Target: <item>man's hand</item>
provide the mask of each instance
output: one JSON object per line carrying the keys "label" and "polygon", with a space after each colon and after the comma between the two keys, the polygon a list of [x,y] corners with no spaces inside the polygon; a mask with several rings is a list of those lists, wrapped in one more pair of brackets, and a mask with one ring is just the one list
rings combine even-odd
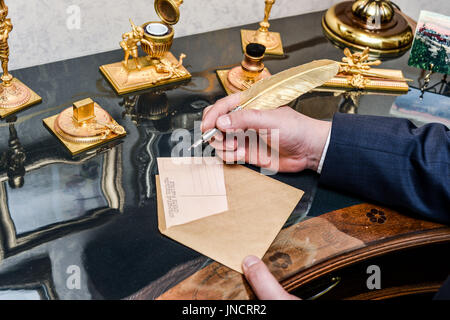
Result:
{"label": "man's hand", "polygon": [[263,262],[258,258],[254,256],[249,256],[245,258],[242,266],[245,276],[252,288],[257,297],[261,300],[301,300],[297,297],[292,295],[285,291],[282,287],[270,272]]}
{"label": "man's hand", "polygon": [[[255,130],[259,135],[258,146],[248,143],[239,143],[237,138],[227,139],[226,135],[216,135],[210,143],[216,150],[216,154],[227,162],[235,162],[243,159],[248,163],[281,172],[297,172],[306,169],[317,170],[331,126],[330,122],[316,120],[303,115],[286,106],[273,110],[242,110],[227,114],[240,103],[240,92],[217,101],[214,105],[208,107],[204,110],[202,124],[202,133],[215,127],[224,133],[240,130]],[[262,147],[266,147],[262,143],[276,148],[280,159],[274,159],[269,153],[265,156],[258,150]],[[279,138],[278,147],[271,139],[271,132],[275,129],[279,129]]]}

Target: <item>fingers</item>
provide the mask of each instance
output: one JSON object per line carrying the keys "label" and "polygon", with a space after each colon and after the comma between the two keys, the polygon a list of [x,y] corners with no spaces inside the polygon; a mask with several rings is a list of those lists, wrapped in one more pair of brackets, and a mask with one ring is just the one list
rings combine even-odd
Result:
{"label": "fingers", "polygon": [[230,130],[243,129],[241,130],[253,129],[257,131],[261,129],[280,129],[283,120],[285,120],[288,115],[286,111],[293,111],[288,107],[283,107],[273,110],[253,110],[255,109],[237,111],[232,113],[221,115],[216,122],[216,127],[223,132]]}
{"label": "fingers", "polygon": [[262,300],[299,300],[299,298],[292,295],[285,291],[279,283],[260,259],[254,256],[249,256],[244,259],[243,268],[244,274],[246,278],[251,286],[257,297]]}
{"label": "fingers", "polygon": [[216,122],[219,117],[227,113],[236,107],[240,102],[240,92],[235,94],[231,95],[219,100],[213,105],[208,107],[204,110],[201,128],[202,132],[212,129],[216,126]]}
{"label": "fingers", "polygon": [[245,161],[245,157],[246,153],[245,147],[241,146],[236,149],[238,150],[230,150],[232,151],[222,150],[216,149],[216,155],[221,158],[224,162],[229,163],[235,163],[241,161]]}
{"label": "fingers", "polygon": [[[216,151],[216,155],[222,159],[227,163],[231,163],[235,162],[242,161],[249,164],[255,165],[259,167],[264,168],[271,170],[278,171],[277,159],[274,159],[271,155],[271,149],[267,150],[267,145],[263,145],[263,143],[261,140],[257,145],[250,143],[239,144],[234,140],[227,139],[225,142],[213,142],[212,145]],[[266,152],[261,152],[260,148],[266,148]]]}

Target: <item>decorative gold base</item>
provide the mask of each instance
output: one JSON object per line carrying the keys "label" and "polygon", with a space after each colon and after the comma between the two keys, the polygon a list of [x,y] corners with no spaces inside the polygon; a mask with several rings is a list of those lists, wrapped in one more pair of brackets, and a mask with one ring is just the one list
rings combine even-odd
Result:
{"label": "decorative gold base", "polygon": [[[58,114],[42,120],[44,125],[66,148],[70,152],[72,156],[77,155],[86,151],[97,147],[126,136],[126,132],[124,129],[122,133],[118,134],[111,132],[106,136],[101,137],[101,135],[96,132],[91,133],[89,127],[82,127],[76,128],[75,122],[73,119],[73,114],[69,111],[73,108],[69,108]],[[109,123],[113,125],[117,124],[104,109],[101,108],[97,105],[95,105],[95,112],[96,116],[95,120],[101,121],[101,123]],[[75,142],[79,140],[87,142]]]}
{"label": "decorative gold base", "polygon": [[333,43],[340,48],[351,48],[352,50],[363,51],[366,47],[370,47],[370,56],[384,58],[400,56],[408,50],[411,46],[413,38],[413,32],[411,27],[408,22],[399,12],[395,12],[392,21],[381,25],[378,30],[373,28],[375,27],[366,24],[360,19],[353,15],[352,9],[353,1],[345,1],[337,4],[330,8],[323,17],[322,21],[322,25],[325,36]]}
{"label": "decorative gold base", "polygon": [[[191,75],[183,65],[177,68],[179,75],[175,74],[169,79],[158,80],[167,75],[167,73],[160,73],[156,71],[155,60],[152,60],[147,57],[138,57],[139,61],[142,67],[140,71],[137,69],[134,59],[130,59],[128,63],[128,67],[125,67],[122,61],[116,63],[100,66],[101,71],[112,85],[118,94],[122,94],[142,90],[189,79],[191,78]],[[161,60],[176,65],[179,61],[168,51]]]}
{"label": "decorative gold base", "polygon": [[[216,70],[216,72],[218,76],[220,82],[227,94],[228,95],[230,95],[237,92],[244,91],[237,87],[233,85],[233,84],[229,82],[228,77],[229,72],[234,69],[227,69],[225,70]],[[265,68],[260,77],[260,80],[268,77],[271,75],[267,68]]]}
{"label": "decorative gold base", "polygon": [[[389,76],[401,79],[404,78],[403,72],[401,70],[383,69],[375,69],[373,68],[369,70],[374,75],[378,74],[380,78],[372,77],[366,77],[365,80],[364,90],[369,91],[397,92],[402,93],[406,93],[409,91],[409,87],[406,81],[394,81],[387,79],[382,78]],[[320,87],[325,88],[336,88],[353,89],[358,89],[351,85],[351,76],[348,76],[339,74],[324,84]]]}
{"label": "decorative gold base", "polygon": [[272,55],[284,55],[284,52],[280,33],[274,32],[269,32],[262,34],[257,38],[255,36],[258,31],[252,30],[247,30],[241,29],[241,39],[243,52],[245,53],[246,46],[250,43],[259,43],[265,46],[266,48],[265,54]]}
{"label": "decorative gold base", "polygon": [[42,101],[42,98],[33,91],[19,80],[17,78],[13,78],[9,87],[4,87],[0,83],[0,120],[10,115],[27,108]]}

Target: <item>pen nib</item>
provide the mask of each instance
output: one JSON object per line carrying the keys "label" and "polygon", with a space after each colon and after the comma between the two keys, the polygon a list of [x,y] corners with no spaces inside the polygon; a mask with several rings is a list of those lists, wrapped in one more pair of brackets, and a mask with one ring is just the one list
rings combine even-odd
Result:
{"label": "pen nib", "polygon": [[203,141],[204,140],[200,140],[196,141],[191,147],[189,147],[188,151],[189,151],[201,145]]}

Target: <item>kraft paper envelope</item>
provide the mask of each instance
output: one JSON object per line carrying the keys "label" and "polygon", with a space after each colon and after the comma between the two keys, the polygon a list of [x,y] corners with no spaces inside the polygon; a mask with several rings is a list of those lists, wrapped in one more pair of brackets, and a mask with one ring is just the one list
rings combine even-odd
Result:
{"label": "kraft paper envelope", "polygon": [[295,188],[240,165],[224,165],[224,173],[228,205],[228,211],[183,224],[166,228],[164,209],[159,178],[156,175],[158,215],[158,224],[160,232],[168,237],[173,239],[230,268],[242,273],[241,265],[244,258],[250,254],[262,258],[305,192]]}

